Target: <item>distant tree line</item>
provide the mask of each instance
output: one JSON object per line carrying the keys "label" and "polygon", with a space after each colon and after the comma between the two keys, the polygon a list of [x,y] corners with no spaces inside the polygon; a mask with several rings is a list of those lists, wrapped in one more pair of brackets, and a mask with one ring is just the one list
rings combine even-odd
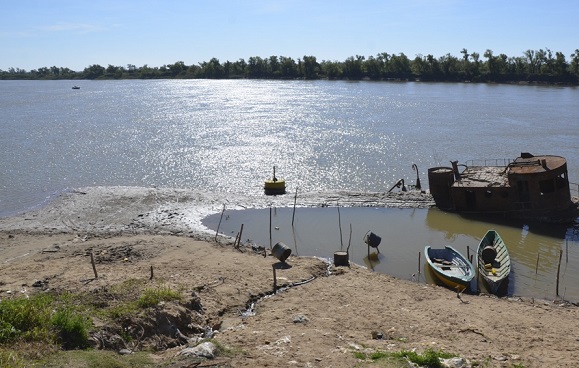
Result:
{"label": "distant tree line", "polygon": [[275,56],[264,58],[256,56],[231,62],[227,61],[222,63],[216,58],[194,65],[187,65],[182,61],[160,67],[136,66],[129,63],[126,67],[110,65],[106,67],[97,64],[88,66],[81,73],[67,68],[52,66],[28,71],[17,68],[10,68],[5,71],[0,69],[0,79],[32,79],[36,80],[73,79],[169,79],[173,78],[186,79],[301,79],[312,80],[319,79],[342,80],[398,80],[495,82],[499,83],[522,82],[534,82],[556,84],[579,84],[579,48],[574,51],[568,62],[562,52],[553,52],[547,48],[538,50],[527,50],[519,57],[510,57],[504,54],[494,55],[493,50],[487,49],[482,56],[478,53],[462,49],[460,58],[448,54],[437,58],[432,55],[417,55],[412,61],[403,53],[395,54],[383,53],[367,57],[357,55],[348,58],[344,61],[318,61],[315,56],[308,56],[295,60],[291,57]]}

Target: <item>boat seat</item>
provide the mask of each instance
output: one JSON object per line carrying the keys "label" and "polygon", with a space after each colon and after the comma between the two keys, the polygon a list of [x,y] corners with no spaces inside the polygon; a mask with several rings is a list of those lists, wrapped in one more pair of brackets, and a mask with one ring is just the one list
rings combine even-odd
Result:
{"label": "boat seat", "polygon": [[433,258],[434,263],[436,263],[446,265],[452,265],[452,262],[449,261],[444,259],[437,258]]}

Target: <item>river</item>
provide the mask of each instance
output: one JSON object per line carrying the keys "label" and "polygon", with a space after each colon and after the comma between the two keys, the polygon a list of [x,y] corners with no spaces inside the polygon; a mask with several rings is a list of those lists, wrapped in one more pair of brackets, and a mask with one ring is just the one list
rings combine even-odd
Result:
{"label": "river", "polygon": [[[270,177],[273,165],[286,181],[290,192],[324,190],[387,191],[400,178],[413,185],[418,175],[425,187],[428,167],[449,165],[450,160],[493,159],[513,159],[523,152],[567,157],[570,181],[579,184],[579,91],[578,87],[399,82],[212,80],[126,80],[118,81],[0,81],[0,218],[42,206],[63,191],[81,187],[114,186],[189,188],[227,194],[260,194],[264,179]],[[418,253],[428,244],[456,244],[460,251],[473,250],[486,228],[497,227],[512,248],[515,278],[511,293],[552,298],[559,251],[569,249],[561,291],[579,301],[579,269],[575,267],[577,239],[574,228],[538,232],[523,225],[486,224],[431,210],[343,210],[343,241],[336,237],[335,207],[331,215],[299,213],[300,233],[280,236],[300,254],[326,256],[347,240],[348,224],[353,222],[356,260],[363,264],[365,248],[359,244],[364,231],[380,232],[384,240],[382,259],[373,268],[399,277],[419,279]],[[252,218],[261,223],[260,215],[246,212],[240,216],[250,229]],[[287,209],[279,209],[280,229],[287,229]],[[267,232],[261,230],[247,235],[268,243]],[[325,218],[326,224],[307,230],[317,217]],[[327,249],[316,246],[329,238]],[[72,90],[74,83],[82,88]],[[417,164],[418,174],[411,168]]]}

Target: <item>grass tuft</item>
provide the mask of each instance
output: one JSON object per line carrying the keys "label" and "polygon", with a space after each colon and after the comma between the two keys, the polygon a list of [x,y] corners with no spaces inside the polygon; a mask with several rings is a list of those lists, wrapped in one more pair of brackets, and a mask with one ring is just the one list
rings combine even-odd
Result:
{"label": "grass tuft", "polygon": [[169,301],[176,300],[180,301],[182,298],[181,293],[173,290],[170,287],[160,286],[154,289],[149,288],[144,290],[137,303],[140,308],[146,308],[153,307],[164,301]]}
{"label": "grass tuft", "polygon": [[423,354],[419,354],[413,351],[403,351],[393,354],[399,357],[403,357],[407,359],[411,362],[423,367],[430,368],[442,368],[443,366],[440,359],[446,359],[454,357],[456,355],[439,351],[428,349]]}

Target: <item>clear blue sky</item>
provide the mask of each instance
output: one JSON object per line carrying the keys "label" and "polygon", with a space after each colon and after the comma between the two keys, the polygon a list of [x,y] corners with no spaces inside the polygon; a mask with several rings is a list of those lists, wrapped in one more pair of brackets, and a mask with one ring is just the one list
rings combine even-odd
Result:
{"label": "clear blue sky", "polygon": [[481,55],[489,48],[495,55],[522,56],[525,50],[549,49],[554,52],[562,52],[569,62],[572,53],[579,48],[579,0],[409,0],[283,0],[47,0],[0,0],[0,69],[5,70],[12,67],[29,70],[52,66],[65,67],[79,71],[93,64],[123,66],[131,65],[156,67],[181,61],[189,65],[217,58],[221,63],[256,56],[266,58],[273,55],[291,57],[296,60],[306,55],[322,60],[343,61],[351,56],[375,56],[379,53],[404,54],[412,59],[418,54],[438,57],[449,54],[459,57],[463,48]]}

